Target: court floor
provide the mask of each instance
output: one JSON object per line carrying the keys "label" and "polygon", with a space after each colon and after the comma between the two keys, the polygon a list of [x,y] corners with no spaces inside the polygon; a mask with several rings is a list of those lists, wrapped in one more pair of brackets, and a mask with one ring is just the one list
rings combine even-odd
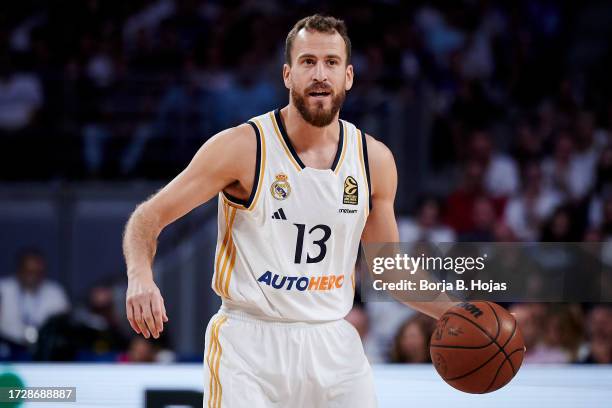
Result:
{"label": "court floor", "polygon": [[421,408],[440,407],[465,408],[612,408],[612,366],[578,366],[524,365],[509,385],[493,393],[481,395],[472,395],[457,391],[443,382],[432,367],[419,365],[406,367],[390,366],[375,366],[375,377],[380,407],[399,408],[417,407]]}
{"label": "court floor", "polygon": [[[491,394],[473,395],[462,393],[443,383],[431,365],[407,365],[401,366],[380,365],[373,367],[380,408],[427,408],[431,407],[476,408],[612,408],[612,366],[579,366],[527,365],[522,367],[517,376],[508,386]],[[202,391],[202,364],[146,365],[93,364],[0,364],[0,375],[9,372],[20,377],[26,386],[52,386],[77,387],[77,403],[27,403],[22,406],[34,408],[45,406],[90,408],[109,407],[144,407],[144,393],[146,389],[174,389]]]}

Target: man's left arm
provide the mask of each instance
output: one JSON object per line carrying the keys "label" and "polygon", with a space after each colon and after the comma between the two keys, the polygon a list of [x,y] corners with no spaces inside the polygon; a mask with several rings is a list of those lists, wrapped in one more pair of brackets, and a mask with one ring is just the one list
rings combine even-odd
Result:
{"label": "man's left arm", "polygon": [[[399,242],[399,234],[394,211],[394,203],[397,187],[397,172],[393,155],[389,149],[382,143],[366,134],[370,175],[372,207],[367,220],[362,236],[362,243],[394,243]],[[440,298],[431,302],[401,302],[431,317],[438,319],[447,310],[456,303],[447,298],[443,293]]]}

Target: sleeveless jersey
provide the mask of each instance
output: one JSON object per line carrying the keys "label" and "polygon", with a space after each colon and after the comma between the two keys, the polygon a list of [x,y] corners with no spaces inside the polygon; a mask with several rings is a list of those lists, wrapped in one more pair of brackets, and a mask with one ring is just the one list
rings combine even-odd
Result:
{"label": "sleeveless jersey", "polygon": [[257,138],[257,161],[254,184],[249,199],[241,201],[223,192],[219,193],[218,236],[212,286],[228,308],[241,310],[266,319],[289,321],[326,321],[344,318],[353,305],[355,282],[354,270],[362,232],[370,209],[370,183],[365,135],[349,122],[340,119],[340,136],[336,155],[331,168],[323,170],[305,166],[297,155],[281,122],[279,109],[251,119],[248,123],[254,128]]}

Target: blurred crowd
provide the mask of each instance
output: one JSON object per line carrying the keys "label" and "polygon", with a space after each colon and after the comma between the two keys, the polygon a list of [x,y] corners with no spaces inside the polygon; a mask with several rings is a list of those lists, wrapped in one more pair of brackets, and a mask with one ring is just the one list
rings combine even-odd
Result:
{"label": "blurred crowd", "polygon": [[[557,303],[534,303],[501,304],[514,316],[521,331],[526,347],[524,363],[553,364],[612,364],[612,307],[609,303],[597,304]],[[435,328],[435,320],[397,303],[383,303],[369,302],[355,305],[346,319],[356,327],[362,339],[366,353],[372,363],[431,363],[429,348],[430,340]]]}
{"label": "blurred crowd", "polygon": [[98,283],[92,286],[82,299],[76,299],[76,304],[71,304],[62,285],[47,278],[47,262],[43,253],[33,248],[25,248],[17,255],[15,273],[0,279],[0,361],[79,361],[102,362],[171,362],[181,359],[185,361],[200,361],[199,356],[177,356],[171,350],[166,335],[156,339],[144,339],[131,333],[124,317],[124,308],[118,303],[124,301],[125,287],[111,281]]}
{"label": "blurred crowd", "polygon": [[[182,355],[173,351],[168,336],[164,334],[157,340],[136,336],[127,325],[123,306],[125,286],[104,281],[92,286],[84,298],[72,305],[61,285],[46,278],[46,260],[43,254],[35,249],[25,249],[18,255],[15,273],[0,280],[0,361],[57,361],[166,363],[180,361],[201,361],[201,354]],[[573,363],[612,364],[612,304],[515,303],[504,305],[516,318],[527,348],[525,363]],[[361,303],[358,294],[355,305],[346,318],[357,330],[362,339],[366,353],[372,363],[430,363],[429,343],[436,321],[395,302],[373,302]]]}
{"label": "blurred crowd", "polygon": [[[167,179],[179,171],[208,136],[287,102],[287,92],[280,81],[284,37],[297,19],[319,10],[345,19],[354,45],[356,87],[349,93],[342,116],[381,138],[393,149],[400,172],[399,190],[412,201],[401,202],[400,234],[404,242],[600,242],[612,240],[612,44],[606,17],[612,17],[612,8],[606,1],[354,1],[349,6],[318,1],[285,2],[263,1],[140,0],[131,2],[65,0],[61,8],[51,3],[26,1],[1,6],[6,9],[0,14],[0,162],[2,180]],[[44,279],[44,256],[35,252],[20,257],[17,273],[0,282],[0,353],[25,353],[23,358],[55,359],[168,359],[163,342],[130,340],[130,334],[117,326],[119,318],[110,306],[108,287],[93,288],[83,306],[71,307],[60,287]],[[608,304],[507,304],[518,320],[527,344],[527,361],[612,363],[612,310]],[[358,303],[347,318],[358,328],[372,362],[428,362],[427,344],[432,330],[432,320],[390,303]],[[423,161],[421,190],[405,193],[412,174],[403,173],[402,167],[412,145],[424,146],[418,159]],[[380,124],[399,108],[401,116],[409,120],[393,132],[380,132]],[[417,105],[419,116],[401,115],[401,107]],[[43,333],[60,333],[69,327],[75,335],[62,339]],[[41,339],[55,339],[47,345]]]}
{"label": "blurred crowd", "polygon": [[[31,0],[3,5],[0,15],[0,139],[2,150],[11,152],[2,163],[2,180],[169,178],[182,168],[202,142],[219,130],[286,103],[288,94],[280,79],[285,35],[298,18],[316,11],[337,15],[347,21],[354,48],[353,57],[357,81],[344,106],[342,115],[385,141],[399,158],[409,146],[426,143],[421,159],[428,169],[424,176],[457,182],[457,178],[444,176],[463,170],[465,189],[479,177],[484,177],[492,195],[513,195],[528,190],[521,183],[533,162],[540,162],[544,189],[551,183],[575,201],[601,185],[589,175],[597,168],[604,178],[610,161],[604,153],[612,108],[607,73],[611,67],[607,30],[608,25],[579,19],[587,13],[610,13],[610,9],[595,2],[518,1],[357,1],[348,6],[340,2],[305,1],[295,2],[263,1],[143,0],[119,2],[65,0],[60,8],[50,3]],[[385,120],[409,116],[413,118],[395,128],[384,127]],[[396,111],[410,103],[418,105],[416,117]],[[555,198],[546,194],[545,213]],[[447,195],[454,184],[444,183]]]}

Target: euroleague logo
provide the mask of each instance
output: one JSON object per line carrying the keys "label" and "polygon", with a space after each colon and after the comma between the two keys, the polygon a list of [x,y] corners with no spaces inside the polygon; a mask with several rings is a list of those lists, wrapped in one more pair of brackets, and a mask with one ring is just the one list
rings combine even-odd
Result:
{"label": "euroleague logo", "polygon": [[343,204],[358,205],[358,185],[356,180],[351,176],[347,176],[344,182],[343,197]]}
{"label": "euroleague logo", "polygon": [[275,176],[277,180],[273,182],[270,188],[271,193],[274,198],[278,200],[285,200],[290,195],[291,191],[291,187],[288,181],[288,176],[282,173],[280,173]]}

